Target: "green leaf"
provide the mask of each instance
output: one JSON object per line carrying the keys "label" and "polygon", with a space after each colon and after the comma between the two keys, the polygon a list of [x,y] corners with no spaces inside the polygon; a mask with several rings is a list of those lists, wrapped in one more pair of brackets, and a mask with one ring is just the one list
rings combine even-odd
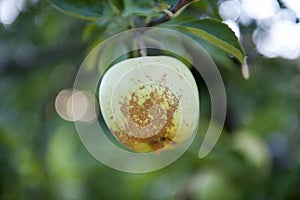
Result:
{"label": "green leaf", "polygon": [[201,0],[192,4],[187,8],[190,9],[190,12],[194,12],[193,11],[206,16],[213,16],[214,18],[221,19],[221,17],[219,15],[219,9],[218,11],[219,5],[218,0]]}
{"label": "green leaf", "polygon": [[78,0],[48,0],[53,6],[64,12],[73,16],[74,16],[90,20],[100,20],[105,18],[109,18],[111,16],[118,15],[121,11],[123,8],[123,1],[119,0],[112,0],[108,1],[100,0],[84,0],[86,1]]}
{"label": "green leaf", "polygon": [[[208,42],[213,45],[233,56],[243,65],[245,61],[245,52],[234,32],[225,24],[219,21],[211,19],[205,19],[203,20],[197,20],[190,22],[184,23],[179,26],[173,26],[173,28],[178,29],[184,33],[188,35],[193,36],[193,38],[199,38],[199,40],[195,40],[203,45],[203,41]],[[207,45],[203,46],[207,48]]]}
{"label": "green leaf", "polygon": [[155,8],[155,3],[153,0],[145,1],[131,0],[127,0],[123,3],[125,4],[124,7],[125,7],[123,13],[122,11],[122,16],[126,16],[124,17],[131,16],[135,16],[146,17],[146,19],[150,20],[152,16],[153,17],[156,16],[159,14],[157,10]]}
{"label": "green leaf", "polygon": [[204,20],[199,20],[192,22],[182,24],[185,26],[192,27],[199,29],[201,29],[228,43],[233,46],[239,50],[244,54],[244,50],[235,34],[232,30],[232,29],[228,27],[228,25],[217,20],[213,19],[202,19]]}

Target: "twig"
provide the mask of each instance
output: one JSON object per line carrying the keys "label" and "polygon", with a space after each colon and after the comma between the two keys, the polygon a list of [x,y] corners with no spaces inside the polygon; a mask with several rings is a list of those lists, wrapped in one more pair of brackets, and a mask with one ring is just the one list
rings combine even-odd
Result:
{"label": "twig", "polygon": [[143,37],[140,31],[141,30],[137,30],[135,33],[135,37],[137,41],[138,46],[140,50],[140,55],[143,56],[147,56],[147,51],[145,46],[145,42]]}
{"label": "twig", "polygon": [[185,6],[189,4],[190,3],[194,2],[196,0],[177,0],[179,1],[168,10],[169,11],[170,11],[168,15],[167,13],[149,22],[147,26],[154,26],[161,23],[168,21],[172,18],[172,15],[174,15]]}

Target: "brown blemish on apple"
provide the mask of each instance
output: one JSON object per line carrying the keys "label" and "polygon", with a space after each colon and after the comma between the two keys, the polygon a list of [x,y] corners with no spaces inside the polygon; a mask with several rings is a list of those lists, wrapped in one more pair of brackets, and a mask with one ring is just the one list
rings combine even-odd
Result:
{"label": "brown blemish on apple", "polygon": [[[141,152],[155,151],[162,148],[171,142],[179,128],[178,119],[175,119],[175,113],[178,112],[179,100],[172,91],[171,91],[166,87],[161,85],[157,86],[147,85],[143,85],[136,91],[130,94],[130,99],[123,98],[122,102],[120,102],[121,106],[121,111],[124,116],[124,120],[125,128],[122,130],[112,130],[116,137],[125,145],[136,151]],[[137,144],[140,144],[142,143],[152,148],[136,149]]]}

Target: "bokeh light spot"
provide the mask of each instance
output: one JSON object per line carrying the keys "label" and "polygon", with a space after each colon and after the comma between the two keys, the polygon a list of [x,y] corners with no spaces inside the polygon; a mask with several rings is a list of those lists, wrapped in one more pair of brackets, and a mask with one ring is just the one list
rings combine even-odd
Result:
{"label": "bokeh light spot", "polygon": [[0,1],[0,23],[2,23],[5,25],[9,25],[13,23],[15,19],[16,19],[23,8],[25,3],[24,0],[4,0]]}
{"label": "bokeh light spot", "polygon": [[258,52],[263,54],[269,57],[282,57],[290,59],[294,59],[300,56],[300,37],[299,39],[300,31],[300,25],[286,20],[282,20],[273,24],[268,32],[264,35],[259,33],[254,35],[253,39],[257,46]]}
{"label": "bokeh light spot", "polygon": [[225,1],[220,4],[219,8],[219,12],[223,19],[228,20],[226,19],[236,20],[238,19],[241,13],[240,4],[240,2],[236,0],[231,0],[229,1]]}
{"label": "bokeh light spot", "polygon": [[67,121],[74,121],[91,122],[97,119],[98,114],[97,107],[95,104],[95,97],[91,94],[86,93],[82,91],[70,89],[64,89],[57,95],[55,103],[55,107],[57,112],[60,117]]}
{"label": "bokeh light spot", "polygon": [[66,106],[66,111],[69,116],[72,116],[74,122],[75,121],[79,121],[84,115],[87,108],[88,104],[87,100],[83,92],[79,91],[74,91],[71,96],[68,100]]}
{"label": "bokeh light spot", "polygon": [[297,16],[298,17],[300,17],[300,1],[298,0],[283,0],[283,1],[288,7],[293,9]]}
{"label": "bokeh light spot", "polygon": [[267,172],[269,171],[271,163],[270,154],[269,149],[268,151],[267,145],[263,139],[257,135],[251,132],[242,132],[244,133],[240,133],[236,134],[233,141],[234,147],[245,159],[246,160],[254,166],[261,170],[262,173]]}
{"label": "bokeh light spot", "polygon": [[241,0],[242,12],[244,14],[254,19],[259,20],[273,16],[278,10],[279,8],[279,6],[276,1],[272,0],[263,0],[265,1],[257,0]]}

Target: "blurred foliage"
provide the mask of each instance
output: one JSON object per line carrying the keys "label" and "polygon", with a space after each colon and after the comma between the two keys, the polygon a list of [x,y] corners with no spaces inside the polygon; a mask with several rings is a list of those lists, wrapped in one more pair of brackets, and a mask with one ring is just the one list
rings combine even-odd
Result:
{"label": "blurred foliage", "polygon": [[[247,82],[242,78],[238,69],[231,66],[232,62],[219,60],[218,66],[222,74],[227,92],[228,106],[227,120],[224,132],[212,152],[204,159],[198,159],[197,152],[203,135],[199,134],[189,150],[173,164],[161,170],[146,174],[128,174],[116,171],[103,165],[90,155],[80,141],[73,124],[62,120],[55,111],[54,104],[56,95],[63,89],[72,87],[76,71],[90,48],[102,38],[96,34],[104,30],[102,24],[87,24],[85,20],[69,17],[58,12],[45,2],[40,2],[19,16],[12,26],[1,27],[0,36],[0,169],[1,176],[0,187],[0,199],[149,199],[300,199],[300,119],[300,60],[267,59],[257,55],[251,41],[251,26],[242,30],[244,46],[249,57],[251,77]],[[209,98],[205,86],[199,85],[201,92],[201,109],[202,121],[199,132],[204,133],[209,116]],[[190,10],[191,15],[195,9],[213,17],[218,17],[216,1],[202,1]]]}
{"label": "blurred foliage", "polygon": [[[87,28],[84,34],[87,39],[97,38],[97,42],[122,31],[128,30],[129,27],[136,27],[138,28],[146,26],[156,19],[159,19],[159,16],[165,13],[167,8],[172,9],[174,4],[176,5],[176,1],[159,1],[155,0],[141,1],[128,0],[100,1],[96,1],[92,0],[88,1],[66,0],[49,0],[52,4],[60,10],[73,16],[76,16],[85,19],[94,21],[98,24],[95,28],[95,23],[91,23]],[[239,61],[240,65],[244,63],[245,52],[234,33],[227,25],[216,20],[208,19],[200,20],[204,17],[200,11],[208,14],[214,4],[216,6],[215,1],[210,2],[206,1],[204,5],[203,2],[195,1],[189,5],[183,1],[182,1],[185,6],[181,6],[174,14],[171,11],[170,18],[176,19],[170,23],[166,23],[168,29],[178,29],[185,34],[190,35],[208,51],[213,56],[215,51],[219,50],[220,54],[226,53],[222,61],[228,56],[228,54],[233,56]],[[220,56],[216,56],[215,59],[221,59]],[[186,8],[185,12],[182,11]]]}

